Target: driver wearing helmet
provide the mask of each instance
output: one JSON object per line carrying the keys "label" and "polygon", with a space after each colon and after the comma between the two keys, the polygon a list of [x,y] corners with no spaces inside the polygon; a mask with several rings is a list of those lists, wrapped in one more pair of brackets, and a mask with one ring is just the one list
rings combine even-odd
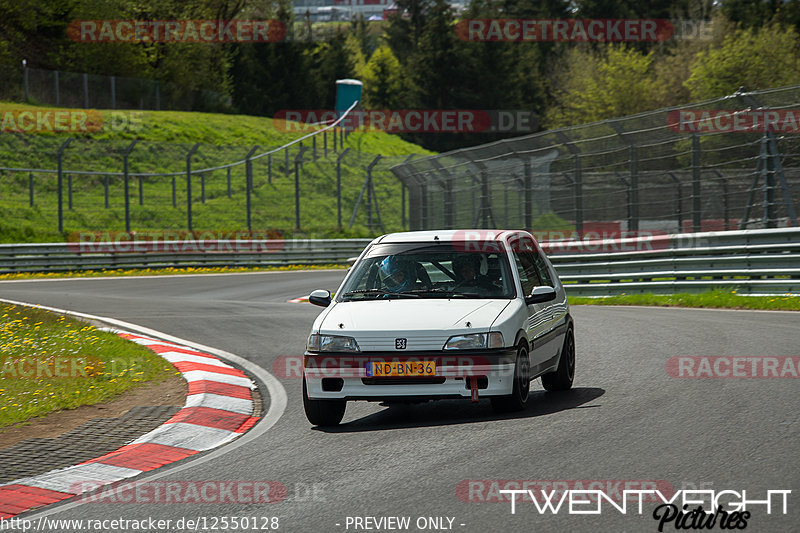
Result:
{"label": "driver wearing helmet", "polygon": [[413,290],[415,285],[414,266],[410,261],[398,256],[389,256],[381,261],[379,268],[380,275],[386,289],[391,292],[404,292]]}

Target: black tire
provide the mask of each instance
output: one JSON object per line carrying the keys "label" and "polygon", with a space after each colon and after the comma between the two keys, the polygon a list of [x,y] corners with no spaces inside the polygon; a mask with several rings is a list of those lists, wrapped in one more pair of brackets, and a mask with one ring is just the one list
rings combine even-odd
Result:
{"label": "black tire", "polygon": [[494,410],[500,412],[514,412],[523,410],[526,407],[530,391],[530,365],[527,346],[524,343],[519,345],[515,362],[514,373],[514,379],[512,393],[507,396],[499,396],[491,397],[491,403]]}
{"label": "black tire", "polygon": [[548,391],[561,391],[570,389],[573,383],[575,370],[575,346],[573,329],[570,324],[566,334],[557,371],[541,375],[542,386]]}
{"label": "black tire", "polygon": [[303,378],[303,404],[306,416],[310,423],[316,426],[335,426],[339,424],[343,418],[346,407],[346,400],[316,400],[308,398],[307,388],[305,378]]}

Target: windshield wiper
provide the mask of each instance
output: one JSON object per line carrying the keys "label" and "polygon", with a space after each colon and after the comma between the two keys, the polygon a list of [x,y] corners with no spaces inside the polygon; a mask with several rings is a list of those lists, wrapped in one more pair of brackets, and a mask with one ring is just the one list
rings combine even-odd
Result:
{"label": "windshield wiper", "polygon": [[428,289],[418,289],[410,291],[405,294],[430,294],[446,296],[448,298],[457,298],[461,297],[466,298],[479,297],[475,294],[471,293],[460,293],[445,289],[440,287]]}
{"label": "windshield wiper", "polygon": [[343,294],[342,297],[346,298],[352,295],[359,294],[373,294],[377,296],[381,296],[385,295],[402,297],[406,295],[417,298],[420,297],[416,294],[413,294],[414,291],[404,292],[393,292],[382,289],[376,288],[371,289],[364,289],[349,291]]}

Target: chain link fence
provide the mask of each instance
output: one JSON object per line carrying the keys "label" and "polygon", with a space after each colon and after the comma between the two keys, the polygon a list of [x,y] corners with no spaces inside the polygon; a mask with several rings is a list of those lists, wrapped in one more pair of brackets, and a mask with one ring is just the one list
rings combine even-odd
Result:
{"label": "chain link fence", "polygon": [[0,209],[11,219],[26,218],[51,233],[173,231],[187,232],[232,230],[328,233],[344,230],[367,234],[401,230],[407,225],[404,188],[389,169],[407,160],[409,156],[381,156],[360,151],[353,135],[344,140],[341,130],[333,129],[288,146],[276,147],[69,139],[64,137],[3,133],[0,137],[0,191]]}
{"label": "chain link fence", "polygon": [[223,112],[230,110],[232,103],[230,97],[214,91],[192,88],[150,79],[100,75],[24,67],[20,69],[0,66],[0,100],[72,108],[95,109],[125,109]]}
{"label": "chain link fence", "polygon": [[547,131],[405,162],[390,169],[409,189],[410,229],[459,228],[520,228],[571,233],[611,235],[618,232],[655,231],[669,232],[726,230],[797,225],[797,208],[800,204],[800,86],[752,92],[741,91],[727,97],[600,122]]}

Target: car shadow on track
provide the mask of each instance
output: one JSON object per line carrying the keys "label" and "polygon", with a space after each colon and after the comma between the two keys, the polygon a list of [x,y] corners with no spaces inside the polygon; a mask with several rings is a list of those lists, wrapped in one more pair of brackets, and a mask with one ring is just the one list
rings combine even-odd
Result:
{"label": "car shadow on track", "polygon": [[598,405],[585,405],[605,394],[605,390],[600,388],[587,388],[583,387],[561,392],[532,391],[527,406],[523,411],[508,413],[498,413],[493,410],[488,399],[483,399],[476,405],[467,400],[440,400],[417,404],[400,404],[391,406],[379,412],[337,426],[327,427],[316,427],[313,429],[329,433],[341,433],[375,431],[389,429],[410,428],[464,424],[501,420],[529,418],[554,414],[572,409],[601,407]]}

